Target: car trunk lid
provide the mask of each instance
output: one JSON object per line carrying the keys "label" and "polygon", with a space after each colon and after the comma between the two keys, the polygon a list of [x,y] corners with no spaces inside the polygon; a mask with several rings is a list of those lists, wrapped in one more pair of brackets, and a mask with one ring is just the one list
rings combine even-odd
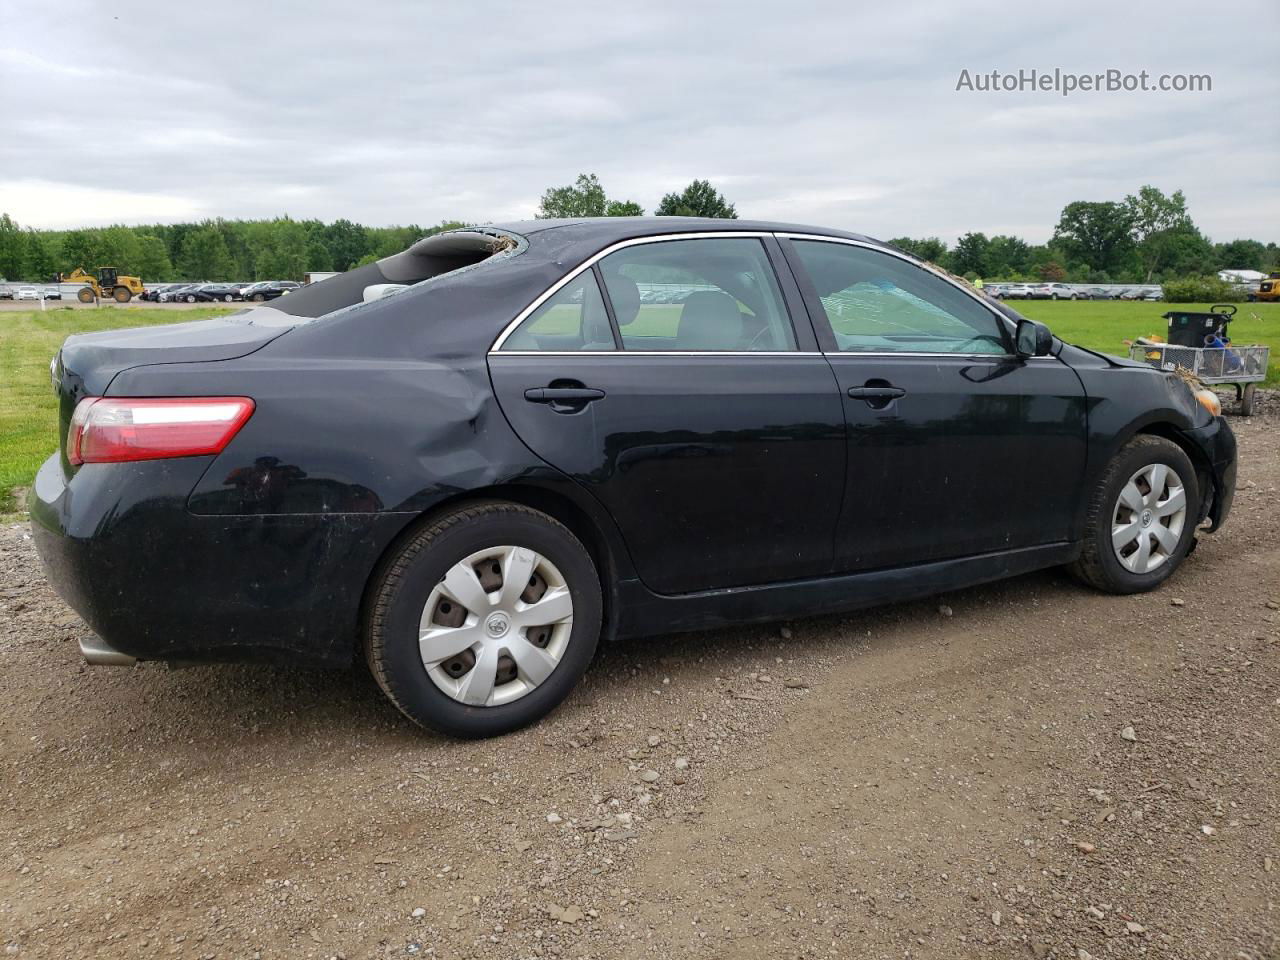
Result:
{"label": "car trunk lid", "polygon": [[51,363],[53,385],[59,400],[59,447],[65,472],[71,471],[66,449],[67,429],[76,406],[83,397],[105,395],[113,379],[124,370],[152,364],[211,362],[236,359],[254,352],[295,327],[300,320],[268,307],[244,310],[230,316],[148,327],[122,329],[69,336]]}

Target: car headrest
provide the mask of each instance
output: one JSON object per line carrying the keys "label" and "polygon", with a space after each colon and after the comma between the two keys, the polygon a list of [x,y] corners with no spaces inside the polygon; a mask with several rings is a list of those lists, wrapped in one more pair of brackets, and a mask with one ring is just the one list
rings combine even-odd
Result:
{"label": "car headrest", "polygon": [[637,283],[629,277],[619,274],[615,274],[607,278],[606,284],[617,322],[619,326],[625,326],[634,321],[638,314],[641,304],[641,297]]}
{"label": "car headrest", "polygon": [[582,336],[584,343],[584,349],[614,349],[614,337],[603,302],[598,296],[588,295],[584,297],[582,320]]}
{"label": "car headrest", "polygon": [[677,344],[683,349],[734,349],[742,338],[742,316],[734,299],[725,293],[717,291],[699,291],[690,295],[684,303],[677,329]]}

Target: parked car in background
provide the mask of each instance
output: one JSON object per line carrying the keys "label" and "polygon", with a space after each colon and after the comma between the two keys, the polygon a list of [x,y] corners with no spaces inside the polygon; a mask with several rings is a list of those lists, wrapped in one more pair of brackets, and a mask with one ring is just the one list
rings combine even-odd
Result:
{"label": "parked car in background", "polygon": [[13,300],[32,301],[36,301],[40,300],[42,291],[38,288],[33,286],[21,286],[16,289],[13,296]]}
{"label": "parked car in background", "polygon": [[[530,222],[439,232],[394,255],[230,317],[69,337],[53,360],[61,445],[38,471],[29,502],[33,535],[50,582],[90,625],[80,644],[90,663],[260,658],[340,667],[362,658],[386,695],[411,721],[461,737],[497,735],[539,720],[571,693],[602,641],[853,610],[1066,564],[1083,583],[1118,595],[1153,590],[1177,571],[1201,528],[1218,529],[1233,503],[1236,444],[1216,396],[1164,371],[1079,348],[931,266],[863,235],[754,221],[648,217]],[[643,302],[639,287],[658,278],[690,290],[679,308]],[[397,295],[364,303],[366,290],[403,283]],[[1112,619],[1142,616],[1142,605],[1111,604]]]}
{"label": "parked car in background", "polygon": [[0,284],[0,299],[13,299],[14,291],[11,286],[4,284]]}
{"label": "parked car in background", "polygon": [[293,281],[263,281],[249,286],[241,291],[242,298],[247,301],[260,302],[273,300],[299,289],[303,285]]}
{"label": "parked car in background", "polygon": [[1000,294],[997,295],[999,299],[1029,299],[1031,295],[1031,290],[1030,286],[1024,283],[1011,283],[1003,285]]}
{"label": "parked car in background", "polygon": [[1140,299],[1150,302],[1163,301],[1163,294],[1161,288],[1151,288],[1143,291]]}
{"label": "parked car in background", "polygon": [[1088,299],[1093,300],[1111,300],[1115,299],[1115,293],[1111,290],[1098,286],[1086,288],[1083,292],[1083,296]]}
{"label": "parked car in background", "polygon": [[200,284],[190,283],[173,285],[162,292],[157,296],[157,302],[177,302],[183,299],[183,296],[187,291],[195,289]]}
{"label": "parked car in background", "polygon": [[1052,282],[1032,285],[1030,289],[1030,298],[1035,299],[1048,299],[1057,300],[1062,299],[1075,300],[1079,298],[1075,290],[1063,283]]}
{"label": "parked car in background", "polygon": [[153,302],[158,302],[159,295],[173,288],[178,284],[168,283],[162,284],[155,284],[148,286],[140,296],[142,300]]}
{"label": "parked car in background", "polygon": [[199,302],[230,302],[242,299],[239,286],[227,283],[212,283],[201,285],[185,292],[183,299],[190,303]]}
{"label": "parked car in background", "polygon": [[62,300],[62,294],[60,288],[56,286],[44,288],[43,293],[44,299],[49,300]]}

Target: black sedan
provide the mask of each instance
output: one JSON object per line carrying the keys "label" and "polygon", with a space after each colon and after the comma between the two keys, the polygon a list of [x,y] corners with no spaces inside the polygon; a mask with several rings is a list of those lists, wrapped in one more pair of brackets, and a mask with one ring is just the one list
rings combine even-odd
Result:
{"label": "black sedan", "polygon": [[241,299],[240,286],[226,283],[211,283],[201,285],[186,292],[181,299],[189,303],[202,302],[231,302]]}
{"label": "black sedan", "polygon": [[244,288],[241,292],[241,298],[247,301],[259,302],[270,301],[292,293],[302,285],[294,281],[263,281]]}
{"label": "black sedan", "polygon": [[157,293],[156,302],[183,302],[187,293],[196,289],[201,284],[189,283],[168,285]]}
{"label": "black sedan", "polygon": [[[1121,594],[1153,589],[1176,571],[1203,524],[1212,531],[1227,517],[1236,480],[1235,442],[1210,393],[1153,368],[1062,343],[1045,328],[902,252],[856,234],[778,224],[669,218],[528,222],[435,234],[402,252],[225,318],[69,337],[52,365],[61,414],[61,448],[41,467],[30,497],[33,529],[51,581],[98,634],[81,642],[91,663],[264,658],[342,667],[362,657],[394,705],[419,724],[460,736],[499,734],[538,719],[569,695],[602,640],[850,610],[1065,564],[1092,587]],[[649,295],[679,287],[674,303]]]}

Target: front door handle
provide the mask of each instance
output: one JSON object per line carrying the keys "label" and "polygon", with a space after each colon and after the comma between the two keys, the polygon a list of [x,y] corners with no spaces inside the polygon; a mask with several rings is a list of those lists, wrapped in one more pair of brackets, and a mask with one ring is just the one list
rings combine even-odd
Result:
{"label": "front door handle", "polygon": [[560,403],[580,404],[604,398],[606,394],[603,390],[583,387],[545,387],[525,389],[524,396],[528,402],[553,404]]}
{"label": "front door handle", "polygon": [[864,387],[850,387],[847,392],[849,397],[857,399],[872,400],[890,400],[899,398],[906,395],[905,389],[892,386],[866,386]]}

